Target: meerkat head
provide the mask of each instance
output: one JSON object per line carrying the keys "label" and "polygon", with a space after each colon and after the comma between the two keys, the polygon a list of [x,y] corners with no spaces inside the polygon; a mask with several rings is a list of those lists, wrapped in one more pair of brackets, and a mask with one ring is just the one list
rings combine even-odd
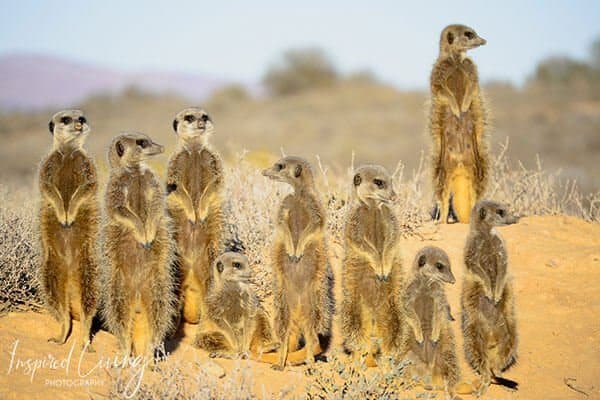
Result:
{"label": "meerkat head", "polygon": [[447,283],[454,284],[456,280],[452,272],[449,258],[445,251],[437,247],[431,246],[427,246],[418,251],[413,264],[413,269],[416,274],[425,276],[432,282]]}
{"label": "meerkat head", "polygon": [[519,218],[511,213],[506,205],[495,201],[487,200],[481,200],[474,206],[471,218],[471,224],[473,229],[487,231],[496,226],[500,226],[512,224],[518,222]]}
{"label": "meerkat head", "polygon": [[286,156],[276,162],[273,166],[262,171],[262,175],[276,181],[286,182],[296,189],[301,188],[312,187],[313,181],[312,167],[308,161],[300,157]]}
{"label": "meerkat head", "polygon": [[248,283],[250,279],[250,271],[249,262],[246,256],[240,253],[232,252],[226,252],[216,259],[213,264],[213,276],[216,283],[221,284],[228,281],[244,283]]}
{"label": "meerkat head", "polygon": [[440,39],[440,52],[446,54],[464,54],[467,50],[481,46],[486,44],[486,40],[482,38],[470,27],[463,25],[456,24],[447,26],[442,32]]}
{"label": "meerkat head", "polygon": [[380,206],[392,203],[396,197],[393,187],[391,176],[384,167],[377,165],[366,165],[358,168],[355,172],[353,179],[353,184],[354,192],[359,201],[367,205],[373,205]]}
{"label": "meerkat head", "polygon": [[208,139],[214,132],[214,127],[211,119],[207,112],[202,109],[195,107],[190,107],[178,112],[173,121],[173,128],[178,137],[185,141],[193,140],[197,140],[201,142],[206,143]]}
{"label": "meerkat head", "polygon": [[90,128],[84,115],[81,110],[63,110],[54,114],[48,124],[50,132],[53,136],[55,147],[71,146],[74,147],[81,147],[90,131]]}
{"label": "meerkat head", "polygon": [[109,162],[112,168],[119,167],[136,167],[143,163],[152,156],[160,154],[164,152],[164,147],[152,141],[150,137],[142,133],[132,132],[130,133],[124,133],[117,136],[112,140],[109,150]]}

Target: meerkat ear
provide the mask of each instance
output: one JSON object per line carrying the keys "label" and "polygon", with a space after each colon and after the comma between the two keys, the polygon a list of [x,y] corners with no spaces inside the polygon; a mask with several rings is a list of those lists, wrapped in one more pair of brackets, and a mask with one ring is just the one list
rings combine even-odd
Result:
{"label": "meerkat ear", "polygon": [[173,121],[172,127],[173,125],[173,129],[176,133],[177,132],[178,122],[177,118],[176,120],[175,118]]}
{"label": "meerkat ear", "polygon": [[426,263],[426,256],[427,255],[423,254],[419,257],[418,261],[418,265],[419,267],[423,267]]}
{"label": "meerkat ear", "polygon": [[224,269],[224,266],[222,262],[220,261],[218,261],[216,265],[218,273],[222,273]]}
{"label": "meerkat ear", "polygon": [[123,156],[124,152],[124,147],[121,141],[117,141],[117,142],[115,145],[116,151],[118,156],[121,157]]}
{"label": "meerkat ear", "polygon": [[354,176],[353,181],[354,186],[358,186],[360,185],[362,181],[362,177],[358,173]]}
{"label": "meerkat ear", "polygon": [[487,212],[485,208],[486,207],[482,207],[479,211],[479,217],[482,222],[485,219]]}
{"label": "meerkat ear", "polygon": [[295,168],[294,175],[297,178],[301,176],[302,172],[302,165],[298,164],[297,164]]}
{"label": "meerkat ear", "polygon": [[177,184],[175,183],[168,183],[166,187],[167,195],[176,190],[177,188]]}
{"label": "meerkat ear", "polygon": [[54,131],[53,133],[55,125],[53,121],[51,120],[50,119],[48,126],[49,126],[49,130],[52,135],[53,135]]}
{"label": "meerkat ear", "polygon": [[448,43],[449,44],[453,44],[454,40],[454,34],[452,32],[448,32],[446,36]]}

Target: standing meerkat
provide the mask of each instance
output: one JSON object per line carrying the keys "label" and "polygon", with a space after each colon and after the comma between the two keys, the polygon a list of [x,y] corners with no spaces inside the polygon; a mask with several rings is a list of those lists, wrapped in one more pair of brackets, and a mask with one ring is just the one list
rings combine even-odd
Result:
{"label": "standing meerkat", "polygon": [[124,355],[128,357],[133,353],[153,360],[154,350],[164,339],[166,333],[170,327],[175,309],[173,279],[171,275],[172,245],[169,229],[169,220],[166,214],[164,193],[154,173],[145,163],[147,159],[164,151],[163,146],[155,143],[146,135],[141,133],[126,133],[115,137],[110,145],[108,156],[111,169],[105,199],[108,223],[105,229],[105,251],[108,261],[105,319],[110,329],[117,337]]}
{"label": "standing meerkat", "polygon": [[413,263],[411,280],[406,287],[403,296],[403,308],[409,328],[404,331],[402,342],[402,351],[413,364],[416,372],[423,379],[424,385],[444,389],[450,398],[454,397],[456,385],[460,375],[456,354],[454,336],[448,315],[449,306],[444,289],[444,283],[455,284],[455,278],[452,272],[448,256],[442,249],[431,246],[427,246],[418,252]]}
{"label": "standing meerkat", "polygon": [[231,358],[237,356],[244,358],[260,355],[264,352],[272,351],[277,347],[274,343],[270,324],[265,311],[256,294],[250,287],[250,267],[247,257],[242,254],[233,252],[226,252],[217,258],[213,264],[213,277],[206,296],[206,314],[201,317],[201,330],[197,342],[199,347],[210,352],[210,357],[220,357]]}
{"label": "standing meerkat", "polygon": [[345,230],[345,245],[346,251],[343,269],[342,333],[345,347],[356,357],[366,356],[367,365],[372,366],[376,365],[374,358],[380,354],[389,355],[397,352],[402,328],[402,315],[399,302],[402,285],[402,268],[399,247],[399,224],[391,205],[395,197],[390,175],[385,168],[377,165],[366,165],[357,169],[353,179],[354,204],[349,212]]}
{"label": "standing meerkat", "polygon": [[279,207],[276,224],[276,231],[272,248],[272,260],[274,280],[275,332],[280,345],[278,362],[272,367],[282,371],[287,361],[290,343],[301,334],[304,338],[305,361],[308,365],[314,362],[314,356],[324,350],[320,344],[326,342],[330,338],[333,309],[333,296],[332,292],[333,278],[327,255],[327,250],[324,237],[325,225],[325,211],[316,192],[312,168],[304,158],[288,156],[279,160],[270,168],[264,170],[263,175],[273,180],[287,183],[292,186],[293,192],[285,197]]}
{"label": "standing meerkat", "polygon": [[491,382],[516,389],[517,383],[498,376],[512,366],[517,361],[517,337],[513,287],[507,271],[508,259],[506,247],[495,227],[517,222],[517,218],[511,215],[503,204],[491,201],[480,201],[475,206],[464,253],[466,267],[461,297],[462,311],[462,327],[464,338],[464,349],[467,362],[481,377],[481,384],[477,392],[479,396],[486,391]]}
{"label": "standing meerkat", "polygon": [[95,164],[83,147],[86,138],[91,130],[81,110],[65,110],[54,114],[49,123],[49,129],[53,137],[53,148],[41,163],[39,174],[39,186],[41,195],[40,228],[43,260],[40,271],[40,280],[48,309],[55,319],[61,324],[60,333],[48,341],[60,344],[65,343],[71,331],[73,317],[82,323],[80,340],[82,348],[89,344],[92,320],[96,312],[98,296],[97,277],[97,254],[96,247],[99,225],[99,210],[97,198],[98,185]]}
{"label": "standing meerkat", "polygon": [[429,129],[434,141],[432,155],[434,185],[438,211],[441,222],[446,223],[448,219],[451,198],[452,208],[459,223],[468,223],[472,207],[485,191],[488,179],[488,152],[484,132],[486,121],[486,114],[480,91],[476,65],[466,54],[467,50],[486,44],[485,40],[477,35],[473,29],[463,25],[451,25],[443,29],[440,40],[440,52],[432,71],[430,80],[431,94],[431,103]]}
{"label": "standing meerkat", "polygon": [[206,112],[198,108],[186,108],[178,113],[173,122],[173,128],[177,136],[177,147],[169,162],[167,176],[167,206],[174,223],[174,236],[176,245],[178,272],[180,279],[179,287],[181,312],[184,320],[190,323],[198,323],[205,310],[205,299],[210,283],[211,267],[216,257],[220,254],[223,240],[224,226],[222,191],[224,182],[222,161],[218,153],[209,146],[208,141],[214,130],[212,121]]}

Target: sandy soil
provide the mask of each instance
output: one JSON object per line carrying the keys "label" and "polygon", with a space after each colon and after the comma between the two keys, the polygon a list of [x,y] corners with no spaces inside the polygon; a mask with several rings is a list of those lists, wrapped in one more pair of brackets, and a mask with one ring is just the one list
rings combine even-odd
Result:
{"label": "sandy soil", "polygon": [[[519,392],[511,392],[493,385],[485,397],[491,399],[600,399],[600,225],[587,223],[571,217],[525,217],[519,224],[499,229],[509,249],[510,267],[515,282],[520,338],[519,362],[504,375],[521,383]],[[0,399],[30,398],[53,399],[103,398],[108,391],[109,375],[118,373],[96,365],[116,355],[116,338],[101,330],[94,339],[95,353],[82,355],[76,345],[68,362],[73,343],[80,326],[75,322],[74,336],[62,347],[45,342],[48,337],[55,334],[58,324],[46,313],[13,313],[0,319]],[[432,235],[436,240],[405,239],[403,246],[407,267],[418,249],[429,244],[440,246],[449,253],[457,280],[456,284],[448,288],[448,295],[456,321],[452,323],[456,335],[463,379],[470,380],[475,377],[464,361],[459,323],[460,317],[459,296],[463,266],[462,251],[469,226],[456,224],[442,227]],[[300,367],[288,368],[285,373],[272,372],[267,364],[243,361],[251,367],[254,389],[258,397],[290,391],[300,394],[306,380]],[[184,373],[192,379],[209,364],[206,354],[189,346],[194,326],[185,326],[185,336],[172,351],[172,359],[167,363],[178,363]],[[90,373],[85,379],[92,379],[92,386],[57,387],[63,379],[70,379],[71,384],[79,384],[78,366],[81,359],[80,374]],[[217,360],[229,377],[235,376],[236,361]],[[34,372],[24,364],[28,359],[47,361]],[[156,372],[145,371],[144,380],[161,379]],[[568,384],[588,394],[582,394],[567,386],[565,382],[569,377]],[[55,366],[47,362],[53,358]]]}

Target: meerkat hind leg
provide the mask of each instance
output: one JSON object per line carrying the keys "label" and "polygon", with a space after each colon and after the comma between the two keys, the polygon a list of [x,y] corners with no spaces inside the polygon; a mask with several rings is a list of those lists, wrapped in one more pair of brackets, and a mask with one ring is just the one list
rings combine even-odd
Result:
{"label": "meerkat hind leg", "polygon": [[72,327],[72,319],[69,311],[63,308],[60,312],[60,333],[56,336],[49,338],[48,342],[59,344],[61,345],[65,343],[71,331]]}

